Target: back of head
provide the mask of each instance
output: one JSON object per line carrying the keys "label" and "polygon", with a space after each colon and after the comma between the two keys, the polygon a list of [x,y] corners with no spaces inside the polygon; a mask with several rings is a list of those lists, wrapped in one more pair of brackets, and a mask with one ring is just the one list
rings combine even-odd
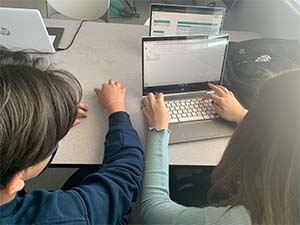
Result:
{"label": "back of head", "polygon": [[300,119],[300,70],[287,72],[267,82],[256,101],[233,135],[220,163],[215,170],[212,179],[213,186],[210,192],[210,201],[224,206],[231,205],[231,206],[242,205],[249,210],[253,224],[300,224],[300,166]]}
{"label": "back of head", "polygon": [[0,46],[0,188],[4,188],[10,179],[18,172],[29,167],[37,164],[46,159],[51,151],[57,144],[68,132],[77,116],[77,105],[81,98],[82,93],[80,85],[76,78],[65,71],[53,70],[49,67],[44,59],[40,58],[33,58],[23,52],[12,52]]}

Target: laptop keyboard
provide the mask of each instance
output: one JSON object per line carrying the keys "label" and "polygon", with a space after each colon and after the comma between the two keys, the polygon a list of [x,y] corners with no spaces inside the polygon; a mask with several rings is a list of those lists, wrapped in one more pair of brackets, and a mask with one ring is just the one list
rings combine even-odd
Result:
{"label": "laptop keyboard", "polygon": [[166,101],[166,107],[168,108],[169,112],[169,122],[172,123],[184,122],[195,121],[209,120],[214,119],[219,117],[213,108],[211,103],[210,100],[204,100],[204,101],[200,98],[194,98],[190,99],[184,99],[178,100]]}

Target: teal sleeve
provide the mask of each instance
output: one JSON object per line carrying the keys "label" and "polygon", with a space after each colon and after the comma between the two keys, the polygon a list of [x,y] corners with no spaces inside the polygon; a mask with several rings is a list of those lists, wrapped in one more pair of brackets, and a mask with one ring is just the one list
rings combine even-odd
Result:
{"label": "teal sleeve", "polygon": [[143,185],[143,191],[140,203],[140,215],[145,225],[146,224],[161,224],[159,225],[168,224],[197,224],[201,225],[210,224],[251,224],[251,222],[244,207],[236,207],[228,211],[229,207],[216,208],[212,207],[201,208],[185,207],[172,201],[169,196],[169,169],[168,152],[169,130],[163,130],[159,131],[155,130],[150,130],[148,133],[148,140],[145,158],[145,169]]}

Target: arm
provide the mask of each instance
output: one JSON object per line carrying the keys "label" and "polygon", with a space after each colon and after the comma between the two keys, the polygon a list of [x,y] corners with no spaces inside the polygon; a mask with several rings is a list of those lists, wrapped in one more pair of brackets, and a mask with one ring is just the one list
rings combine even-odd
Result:
{"label": "arm", "polygon": [[136,200],[140,193],[143,173],[143,163],[142,148],[137,134],[131,124],[128,114],[124,112],[118,112],[112,114],[109,118],[109,130],[106,137],[105,148],[105,155],[102,169],[84,179],[81,186],[75,189],[80,196],[87,211],[86,214],[90,223],[93,224],[119,224],[121,220],[128,212],[131,207],[131,201]]}
{"label": "arm", "polygon": [[142,147],[138,136],[130,121],[129,115],[125,111],[125,107],[124,102],[126,89],[117,82],[110,80],[108,84],[103,84],[101,89],[96,88],[95,91],[100,101],[109,117],[109,130],[106,136],[105,147],[105,154],[103,162],[103,168],[96,173],[89,176],[83,181],[82,185],[75,189],[82,200],[84,208],[86,208],[86,216],[91,224],[119,224],[123,217],[127,214],[131,207],[131,202],[137,199],[140,193],[143,173],[143,158]]}
{"label": "arm", "polygon": [[[177,204],[170,199],[169,194],[169,172],[168,151],[169,131],[165,129],[161,131],[152,130],[148,132],[148,138],[147,151],[145,159],[145,169],[143,185],[143,192],[140,204],[140,213],[143,220],[145,224],[175,224],[176,218],[185,211],[186,207]],[[189,219],[187,217],[185,223],[187,224],[189,223]]]}
{"label": "arm", "polygon": [[[169,131],[167,130],[168,126],[168,112],[166,108],[162,94],[157,95],[149,94],[146,99],[145,97],[143,111],[149,126],[157,129],[151,129],[148,133],[148,140],[145,161],[145,169],[143,187],[143,192],[140,204],[140,214],[145,224],[174,224],[182,222],[186,224],[194,223],[197,216],[199,224],[204,224],[204,215],[202,209],[188,208],[180,205],[172,201],[169,196],[169,170],[168,151]],[[161,129],[160,131],[156,130]]]}
{"label": "arm", "polygon": [[[147,149],[145,160],[145,169],[143,185],[143,191],[140,206],[140,214],[143,220],[144,224],[196,224],[200,225],[213,224],[222,224],[220,219],[228,208],[216,208],[210,207],[204,208],[186,207],[172,201],[169,196],[169,174],[168,149],[169,131],[165,129],[160,131],[153,130],[149,131]],[[234,223],[235,222],[229,219],[230,222]]]}

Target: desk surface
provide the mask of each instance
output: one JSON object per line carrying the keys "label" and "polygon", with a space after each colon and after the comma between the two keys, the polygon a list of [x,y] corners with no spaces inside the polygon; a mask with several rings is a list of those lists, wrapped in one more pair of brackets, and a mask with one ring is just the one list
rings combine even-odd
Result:
{"label": "desk surface", "polygon": [[[141,37],[147,35],[149,27],[138,25],[110,24],[104,23],[88,22],[83,25],[74,43],[71,48],[65,51],[58,52],[53,55],[49,55],[50,61],[58,68],[65,69],[71,72],[78,78],[82,85],[84,93],[83,100],[81,100],[89,106],[89,114],[87,119],[82,120],[80,125],[72,129],[64,139],[60,143],[59,150],[52,164],[98,164],[102,162],[103,158],[104,142],[105,136],[108,126],[107,119],[95,96],[93,89],[112,78],[119,81],[127,87],[127,93],[126,102],[127,110],[131,116],[132,123],[137,130],[144,146],[146,142],[146,128],[140,106],[142,91],[141,70]],[[171,165],[216,165],[219,161],[223,153],[228,142],[229,138],[216,139],[173,145],[169,146],[169,157]],[[48,27],[65,27],[65,32],[60,47],[66,47],[71,40],[79,25],[78,21],[50,20],[45,20]],[[227,32],[231,34],[231,40],[238,41],[260,37],[256,34],[241,32]]]}

